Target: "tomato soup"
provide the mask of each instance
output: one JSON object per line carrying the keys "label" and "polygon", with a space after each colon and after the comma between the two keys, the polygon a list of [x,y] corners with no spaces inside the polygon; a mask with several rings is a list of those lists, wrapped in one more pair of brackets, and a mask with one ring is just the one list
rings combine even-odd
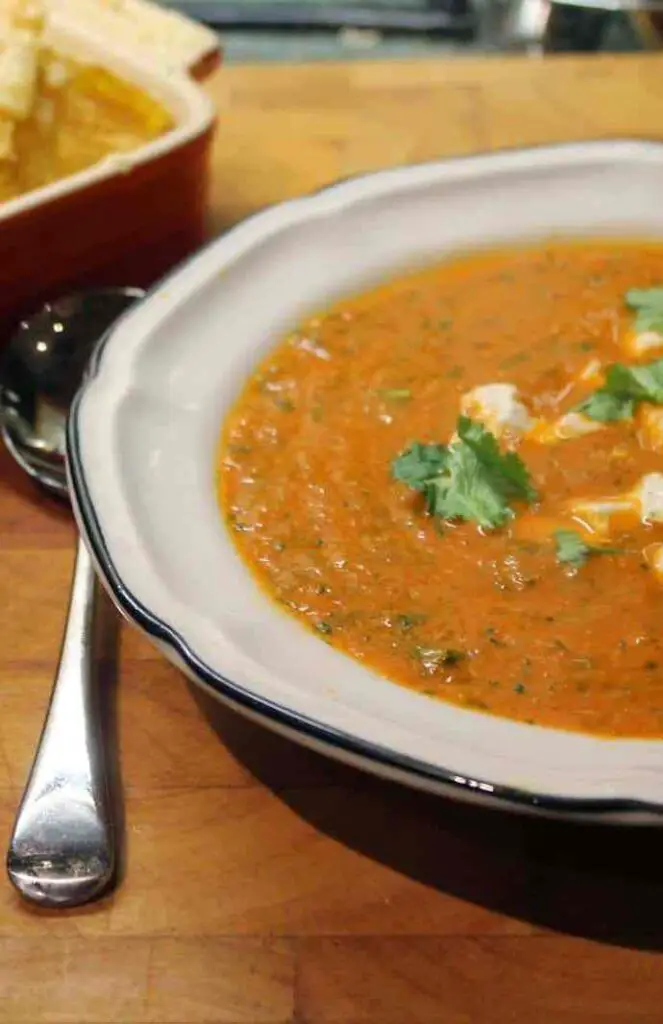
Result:
{"label": "tomato soup", "polygon": [[663,288],[663,246],[649,241],[563,242],[467,255],[409,274],[347,299],[301,323],[271,351],[248,381],[224,424],[218,459],[219,503],[240,556],[269,595],[327,642],[389,679],[435,698],[529,723],[612,736],[655,737],[663,735]]}

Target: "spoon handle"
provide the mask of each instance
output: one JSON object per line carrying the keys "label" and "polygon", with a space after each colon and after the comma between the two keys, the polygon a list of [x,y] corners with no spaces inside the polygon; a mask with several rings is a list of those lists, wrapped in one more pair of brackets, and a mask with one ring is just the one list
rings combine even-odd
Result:
{"label": "spoon handle", "polygon": [[95,658],[96,616],[98,601],[97,581],[87,549],[79,538],[66,627],[47,716],[31,773],[16,819],[8,853],[7,868],[11,882],[24,897],[43,906],[67,907],[84,903],[101,894],[113,876],[115,864],[115,836],[110,811],[109,790],[98,708],[99,696],[99,661]]}

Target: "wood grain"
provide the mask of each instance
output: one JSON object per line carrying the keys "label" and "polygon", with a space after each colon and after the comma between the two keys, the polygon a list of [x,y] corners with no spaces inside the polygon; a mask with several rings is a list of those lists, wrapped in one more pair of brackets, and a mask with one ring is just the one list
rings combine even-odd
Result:
{"label": "wood grain", "polygon": [[[0,1023],[36,1024],[559,1024],[659,1024],[663,1002],[663,833],[575,828],[464,808],[362,777],[257,728],[199,695],[133,631],[122,626],[117,730],[126,798],[126,842],[120,886],[102,902],[74,913],[46,913],[21,904],[6,881],[0,888]],[[221,115],[214,156],[211,230],[219,230],[266,204],[371,168],[510,145],[606,135],[660,135],[663,129],[663,65],[657,56],[547,61],[486,60],[221,69],[209,83]],[[73,554],[74,530],[65,511],[37,496],[2,453],[0,467],[0,835],[6,841],[45,709],[62,627]]]}
{"label": "wood grain", "polygon": [[210,83],[221,115],[214,151],[212,229],[222,229],[266,204],[309,191],[343,177],[386,166],[513,146],[612,136],[660,136],[663,129],[663,76],[660,56],[654,54],[634,57],[560,57],[543,61],[501,57],[455,60],[287,66],[236,67],[220,71]]}
{"label": "wood grain", "polygon": [[[529,1024],[534,1020],[546,1024],[562,1021],[583,1024],[595,1021],[655,1021],[655,1010],[639,1013],[636,1005],[654,1005],[660,996],[660,959],[654,954],[637,954],[625,949],[600,950],[586,943],[553,937],[494,939],[470,937],[403,940],[380,936],[370,939],[355,939],[340,943],[335,939],[305,940],[300,947],[300,998],[304,1020],[350,1024],[379,1020],[385,1024],[442,1020],[451,1024],[470,1024],[481,1019],[496,1024]],[[632,986],[636,976],[639,992],[635,1001]]]}

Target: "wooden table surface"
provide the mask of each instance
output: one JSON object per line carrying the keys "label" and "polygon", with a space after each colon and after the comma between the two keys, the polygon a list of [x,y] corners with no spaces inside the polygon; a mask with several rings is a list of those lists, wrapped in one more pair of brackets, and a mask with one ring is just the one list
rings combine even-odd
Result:
{"label": "wooden table surface", "polygon": [[[138,634],[122,627],[118,731],[126,801],[126,847],[121,881],[114,895],[79,912],[41,912],[21,904],[7,882],[0,884],[0,1022],[86,1024],[595,1024],[661,1024],[663,1016],[663,832],[601,831],[465,808],[372,780],[293,746],[201,698]],[[210,82],[222,115],[214,163],[213,225],[220,229],[262,205],[365,169],[500,146],[616,134],[663,133],[663,62],[656,56],[532,61],[493,59],[416,64],[233,68]],[[45,708],[58,648],[71,570],[74,535],[67,515],[38,498],[4,454],[0,455],[0,806],[3,839],[7,838]]]}

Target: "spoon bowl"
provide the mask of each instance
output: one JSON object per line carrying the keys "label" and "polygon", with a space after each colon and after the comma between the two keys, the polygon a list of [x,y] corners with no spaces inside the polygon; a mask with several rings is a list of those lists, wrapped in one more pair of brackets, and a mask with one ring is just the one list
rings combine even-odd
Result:
{"label": "spoon bowl", "polygon": [[68,498],[65,459],[65,426],[69,408],[98,342],[108,329],[127,309],[145,294],[140,288],[121,287],[100,289],[67,296],[45,304],[37,313],[20,323],[6,349],[0,370],[0,433],[11,454],[29,476],[59,497]]}

